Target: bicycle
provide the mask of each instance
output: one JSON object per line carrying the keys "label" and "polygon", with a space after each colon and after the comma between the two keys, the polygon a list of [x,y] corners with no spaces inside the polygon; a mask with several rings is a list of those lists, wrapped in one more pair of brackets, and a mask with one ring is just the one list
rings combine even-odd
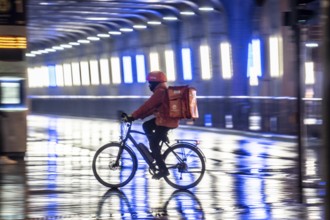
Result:
{"label": "bicycle", "polygon": [[[121,116],[121,128],[120,142],[116,141],[108,143],[99,148],[96,152],[93,159],[92,166],[93,173],[96,179],[104,186],[112,188],[122,187],[129,183],[133,178],[137,170],[138,162],[135,151],[128,145],[129,141],[139,152],[149,167],[149,173],[152,175],[156,173],[158,168],[152,155],[145,145],[136,141],[132,134],[146,135],[145,133],[132,129],[132,122],[127,122],[127,116],[124,112]],[[188,189],[196,186],[203,178],[206,168],[204,155],[198,146],[199,142],[197,140],[183,139],[175,139],[176,143],[171,146],[167,136],[161,139],[160,147],[167,146],[167,148],[162,155],[166,165],[169,171],[170,175],[164,177],[165,181],[171,186],[177,189]]]}

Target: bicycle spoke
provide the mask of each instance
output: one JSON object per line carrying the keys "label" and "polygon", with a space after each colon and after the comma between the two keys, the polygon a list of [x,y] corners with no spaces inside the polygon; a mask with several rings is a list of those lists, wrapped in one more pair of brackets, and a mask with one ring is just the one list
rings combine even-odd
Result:
{"label": "bicycle spoke", "polygon": [[165,162],[171,174],[165,178],[168,183],[174,187],[180,189],[186,189],[194,186],[198,184],[203,176],[205,171],[205,163],[203,157],[194,146],[185,144],[181,144],[175,146],[167,151],[165,157]]}
{"label": "bicycle spoke", "polygon": [[118,161],[117,160],[118,154],[120,151],[121,146],[117,143],[110,143],[100,148],[95,155],[93,161],[93,172],[97,180],[104,185],[110,187],[117,187],[125,185],[132,179],[136,171],[137,167],[137,163],[136,158],[133,152],[129,148],[124,147]]}
{"label": "bicycle spoke", "polygon": [[184,172],[180,172],[183,173],[202,173],[202,171],[182,171]]}

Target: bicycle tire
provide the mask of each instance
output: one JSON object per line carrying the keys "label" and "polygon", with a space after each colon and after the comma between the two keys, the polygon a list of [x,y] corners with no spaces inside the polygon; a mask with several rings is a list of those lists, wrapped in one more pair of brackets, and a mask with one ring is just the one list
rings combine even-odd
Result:
{"label": "bicycle tire", "polygon": [[163,157],[170,174],[169,176],[163,177],[168,184],[177,189],[188,189],[193,187],[197,185],[202,179],[204,175],[206,169],[205,160],[203,155],[197,147],[189,143],[181,143],[173,145],[164,152]]}
{"label": "bicycle tire", "polygon": [[111,142],[99,148],[96,152],[93,159],[92,167],[93,173],[96,179],[103,185],[107,187],[115,188],[124,186],[130,182],[134,176],[136,172],[137,168],[137,159],[134,153],[129,147],[125,146],[123,147],[123,151],[118,165],[115,165],[115,161],[117,157],[120,147],[120,143],[116,142]]}

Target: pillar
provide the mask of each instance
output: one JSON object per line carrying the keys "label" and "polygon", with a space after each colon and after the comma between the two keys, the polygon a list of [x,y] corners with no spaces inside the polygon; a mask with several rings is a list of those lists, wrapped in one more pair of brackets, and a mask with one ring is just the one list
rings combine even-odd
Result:
{"label": "pillar", "polygon": [[27,122],[26,117],[27,112],[26,101],[26,72],[25,51],[27,46],[26,35],[26,4],[25,0],[2,0],[0,7],[0,114],[0,154],[12,156],[24,156],[26,151],[26,126]]}

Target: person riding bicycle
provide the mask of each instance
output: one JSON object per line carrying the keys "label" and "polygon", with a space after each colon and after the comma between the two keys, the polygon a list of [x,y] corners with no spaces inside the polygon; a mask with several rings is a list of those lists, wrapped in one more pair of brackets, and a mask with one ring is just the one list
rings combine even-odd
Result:
{"label": "person riding bicycle", "polygon": [[167,137],[167,132],[171,129],[177,128],[179,124],[179,119],[174,118],[170,118],[168,114],[169,110],[168,102],[167,89],[167,78],[165,74],[161,71],[151,71],[147,76],[147,80],[149,83],[149,88],[153,93],[148,100],[130,115],[128,117],[128,121],[133,121],[137,119],[143,119],[153,114],[155,117],[143,123],[143,129],[146,134],[148,138],[151,151],[154,158],[159,169],[159,172],[153,175],[153,179],[159,179],[165,176],[169,176],[169,173],[165,163],[163,159],[162,160],[160,145],[161,140],[165,140]]}

